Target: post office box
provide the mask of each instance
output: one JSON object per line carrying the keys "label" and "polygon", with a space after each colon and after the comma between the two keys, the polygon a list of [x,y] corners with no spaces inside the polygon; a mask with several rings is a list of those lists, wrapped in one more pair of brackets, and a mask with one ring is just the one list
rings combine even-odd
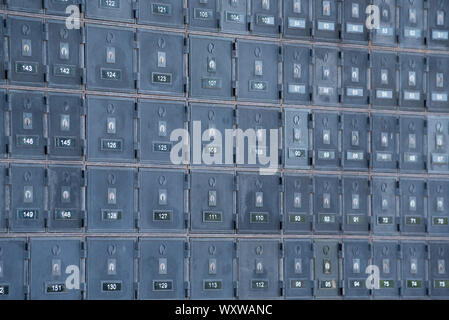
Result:
{"label": "post office box", "polygon": [[184,91],[185,78],[184,39],[183,35],[171,33],[160,33],[138,30],[137,37],[139,44],[139,56],[140,76],[138,88],[140,92],[145,92],[159,94],[183,95]]}
{"label": "post office box", "polygon": [[259,173],[249,173],[237,172],[237,201],[238,229],[239,233],[280,233],[280,196],[281,181],[279,175],[259,175]]}
{"label": "post office box", "polygon": [[398,182],[395,178],[383,177],[376,176],[372,178],[372,201],[373,229],[374,235],[388,235],[397,234],[398,230],[397,207],[397,198],[398,190],[397,186]]}
{"label": "post office box", "polygon": [[444,56],[433,55],[429,55],[428,58],[428,87],[427,107],[429,111],[444,112],[448,112],[449,77],[449,71],[445,68],[449,63],[449,58]]}
{"label": "post office box", "polygon": [[271,0],[251,0],[251,20],[249,24],[249,28],[252,34],[271,36],[279,37],[280,27],[280,9],[281,1]]}
{"label": "post office box", "polygon": [[184,1],[174,0],[150,0],[148,1],[138,1],[137,5],[138,11],[137,19],[138,23],[166,26],[173,27],[184,27]]}
{"label": "post office box", "polygon": [[312,231],[313,218],[312,213],[312,192],[313,182],[311,177],[307,175],[296,175],[286,174],[283,176],[285,189],[283,195],[283,206],[284,210],[283,217],[284,218],[283,227],[285,233],[306,233],[310,234]]}
{"label": "post office box", "polygon": [[371,117],[371,150],[372,154],[370,159],[371,163],[371,168],[376,171],[396,171],[398,167],[397,140],[398,124],[398,118],[392,115],[382,114],[373,114]]}
{"label": "post office box", "polygon": [[45,187],[46,183],[45,170],[44,166],[32,164],[12,164],[8,176],[9,181],[11,204],[9,215],[9,227],[12,232],[36,232],[45,230],[45,221],[47,217],[47,212],[45,208]]}
{"label": "post office box", "polygon": [[115,98],[95,96],[88,95],[87,98],[87,139],[88,146],[87,151],[87,159],[97,161],[134,161],[135,157],[135,150],[136,138],[134,126],[135,108],[135,100],[126,98]]}
{"label": "post office box", "polygon": [[309,47],[289,44],[283,44],[283,98],[286,103],[303,104],[307,104],[310,102],[311,90],[309,85],[310,81],[310,62],[311,51]]}
{"label": "post office box", "polygon": [[228,146],[226,140],[226,130],[233,130],[235,121],[235,112],[232,106],[204,104],[190,104],[190,122],[191,144],[191,165],[206,165],[211,166],[224,165],[229,166],[233,165],[233,146]]}
{"label": "post office box", "polygon": [[401,230],[401,234],[413,234],[424,235],[427,229],[426,216],[426,211],[424,197],[426,193],[426,184],[424,180],[402,178],[399,182],[399,189],[401,201],[400,202]]}
{"label": "post office box", "polygon": [[237,97],[240,100],[245,100],[271,102],[277,102],[279,99],[279,87],[278,83],[279,63],[282,57],[280,47],[275,44],[244,40],[236,39],[237,57],[237,80],[238,84]]}
{"label": "post office box", "polygon": [[428,133],[427,137],[428,141],[427,145],[428,149],[428,159],[427,163],[429,172],[449,172],[449,145],[448,147],[449,139],[449,117],[439,116],[427,116]]}
{"label": "post office box", "polygon": [[426,125],[424,117],[401,116],[399,120],[400,132],[400,170],[404,172],[412,171],[413,172],[425,172],[427,159],[425,144]]}
{"label": "post office box", "polygon": [[140,141],[139,156],[140,161],[146,163],[172,164],[171,156],[172,148],[179,142],[175,141],[171,141],[170,137],[173,131],[179,129],[185,129],[185,123],[187,120],[187,110],[184,103],[158,101],[156,100],[139,100],[138,104],[139,122],[139,137]]}
{"label": "post office box", "polygon": [[[4,83],[6,79],[6,73],[5,66],[7,66],[6,60],[5,43],[4,44],[5,38],[4,39],[5,31],[5,27],[4,29],[5,23],[5,19],[3,15],[0,15],[0,60],[4,62],[0,64],[0,83]],[[1,4],[0,7],[1,9]]]}
{"label": "post office box", "polygon": [[0,247],[2,254],[0,257],[1,272],[0,273],[0,300],[23,300],[30,294],[26,292],[25,287],[27,280],[27,263],[25,260],[29,253],[26,248],[27,246],[26,239],[18,238],[8,239],[4,238],[0,240]]}
{"label": "post office box", "polygon": [[151,169],[140,169],[139,172],[139,203],[140,219],[139,226],[140,230],[148,232],[155,232],[184,231],[186,224],[185,196],[188,178],[185,172],[181,170]]}
{"label": "post office box", "polygon": [[280,297],[280,272],[279,268],[281,253],[279,240],[240,239],[238,241],[238,262],[239,278],[238,295],[240,299],[273,299]]}
{"label": "post office box", "polygon": [[342,146],[343,152],[342,163],[344,170],[350,170],[367,171],[369,164],[369,156],[368,139],[370,119],[366,113],[354,113],[344,112],[342,115]]}
{"label": "post office box", "polygon": [[429,5],[426,0],[416,0],[412,1],[408,0],[399,0],[398,3],[399,11],[400,31],[398,39],[399,46],[405,48],[421,48],[425,46],[425,17],[426,13],[424,8]]}
{"label": "post office box", "polygon": [[429,274],[430,290],[430,294],[433,299],[447,299],[449,296],[449,276],[448,271],[446,267],[449,263],[449,244],[443,242],[431,241],[429,245],[430,257]]}
{"label": "post office box", "polygon": [[424,56],[420,55],[401,53],[399,57],[400,69],[400,84],[399,107],[402,110],[409,110],[424,111],[425,99],[425,88],[427,60]]}
{"label": "post office box", "polygon": [[220,31],[225,32],[238,33],[243,34],[248,32],[248,28],[249,16],[248,10],[249,0],[220,0],[221,9],[220,26]]}
{"label": "post office box", "polygon": [[81,300],[83,295],[84,285],[84,279],[81,278],[84,273],[82,245],[81,239],[76,238],[31,238],[30,243],[31,258],[30,263],[30,298],[33,300]]}
{"label": "post office box", "polygon": [[285,297],[288,299],[311,299],[313,292],[313,250],[311,240],[305,239],[301,240],[293,239],[286,239],[284,242],[284,279]]}
{"label": "post office box", "polygon": [[80,89],[83,81],[84,72],[81,66],[83,53],[81,52],[82,34],[81,29],[67,29],[66,25],[64,21],[48,20],[46,26],[48,34],[47,48],[47,81],[50,86],[67,88]]}
{"label": "post office box", "polygon": [[341,291],[340,280],[341,282],[340,270],[341,244],[335,240],[318,240],[314,242],[314,262],[315,288],[315,296],[318,298],[336,298],[341,295]]}
{"label": "post office box", "polygon": [[236,114],[237,116],[237,127],[239,130],[236,139],[236,162],[239,166],[267,168],[266,167],[274,168],[278,166],[278,158],[281,133],[279,131],[281,119],[281,115],[278,110],[274,108],[252,107],[247,107],[237,106]]}
{"label": "post office box", "polygon": [[341,182],[339,176],[322,176],[316,175],[313,180],[314,186],[314,226],[315,232],[324,233],[338,233],[341,229],[341,201],[340,197],[341,193]]}
{"label": "post office box", "polygon": [[186,259],[185,248],[186,244],[184,239],[174,238],[167,239],[157,238],[141,238],[139,242],[139,250],[140,254],[139,261],[139,299],[181,299],[185,298],[184,284]]}
{"label": "post office box", "polygon": [[6,90],[0,90],[0,111],[0,124],[0,158],[6,158],[7,148],[8,140],[7,142],[6,131],[6,120],[5,115],[7,108],[8,107],[6,107],[8,103],[7,99],[10,97],[6,95]]}
{"label": "post office box", "polygon": [[371,265],[371,245],[368,240],[355,240],[345,239],[343,243],[343,272],[344,284],[343,293],[345,298],[354,299],[368,299],[371,295],[371,290],[366,285],[366,281],[367,277],[366,270],[369,265]]}
{"label": "post office box", "polygon": [[136,246],[136,241],[132,238],[87,238],[87,298],[90,300],[133,300],[135,297],[135,292]]}
{"label": "post office box", "polygon": [[43,86],[45,80],[44,53],[45,55],[44,44],[44,27],[42,19],[24,17],[8,16],[5,33],[8,38],[9,57],[8,76],[10,84],[15,85],[20,85]]}
{"label": "post office box", "polygon": [[41,13],[43,8],[43,6],[42,8],[43,3],[42,1],[30,0],[4,0],[7,10],[23,11]]}
{"label": "post office box", "polygon": [[115,91],[132,92],[135,88],[135,80],[136,76],[135,71],[136,62],[134,52],[135,45],[136,47],[135,36],[133,29],[127,28],[119,28],[105,27],[88,24],[86,26],[86,34],[87,41],[85,46],[86,62],[86,89],[91,90]]}
{"label": "post office box", "polygon": [[233,239],[209,239],[204,238],[200,239],[192,239],[190,242],[190,287],[191,292],[190,297],[193,299],[202,299],[206,300],[215,299],[234,299],[234,285],[236,281],[236,274],[234,274],[234,263],[236,254],[235,251],[236,247]]}
{"label": "post office box", "polygon": [[428,47],[432,49],[443,49],[447,50],[449,46],[449,20],[447,14],[446,2],[442,0],[429,0],[427,10],[427,24],[428,22],[427,38],[426,39]]}
{"label": "post office box", "polygon": [[113,168],[88,167],[87,172],[88,183],[87,192],[87,210],[88,224],[87,222],[88,231],[103,232],[135,232],[136,220],[137,216],[135,203],[136,193],[136,169],[115,167]]}
{"label": "post office box", "polygon": [[427,297],[427,280],[428,258],[427,244],[425,242],[409,241],[402,241],[401,246],[401,256],[402,260],[401,267],[401,277],[402,281],[401,292],[402,297],[416,299]]}
{"label": "post office box", "polygon": [[396,23],[396,4],[397,0],[373,0],[372,5],[376,6],[379,10],[379,27],[372,29],[372,42],[374,45],[387,46],[395,46],[397,40]]}
{"label": "post office box", "polygon": [[329,47],[314,47],[312,54],[313,64],[313,90],[312,99],[314,104],[323,105],[333,105],[338,104],[339,100],[338,89],[338,66],[340,63],[339,51],[337,49]]}
{"label": "post office box", "polygon": [[85,4],[85,14],[86,18],[90,18],[106,20],[111,20],[129,22],[134,22],[134,12],[135,0],[105,0],[91,1],[87,0]]}
{"label": "post office box", "polygon": [[233,232],[235,227],[234,204],[234,176],[233,172],[214,171],[207,171],[199,170],[197,171],[192,171],[190,176],[191,188],[189,193],[190,197],[190,210],[191,232],[199,232],[228,233]]}
{"label": "post office box", "polygon": [[342,92],[341,101],[344,106],[367,107],[369,101],[370,93],[368,89],[368,69],[370,56],[368,51],[355,49],[343,49],[341,56],[343,85]]}
{"label": "post office box", "polygon": [[220,15],[219,6],[219,2],[216,0],[190,0],[188,4],[189,20],[189,29],[198,30],[218,31]]}
{"label": "post office box", "polygon": [[398,64],[398,57],[396,53],[392,53],[380,51],[374,51],[371,56],[372,57],[371,64],[371,71],[372,104],[374,108],[387,109],[395,109],[398,103],[398,89],[396,85],[397,84]]}
{"label": "post office box", "polygon": [[229,39],[195,36],[189,36],[190,47],[189,56],[189,69],[190,75],[189,80],[190,96],[195,97],[220,99],[229,100],[234,96],[233,81],[234,76],[233,71],[233,42]]}
{"label": "post office box", "polygon": [[49,205],[49,210],[48,227],[49,231],[66,231],[64,232],[76,231],[80,232],[84,225],[85,217],[85,212],[83,207],[83,203],[85,198],[84,191],[85,181],[84,172],[80,166],[73,166],[51,165],[48,170],[48,183]]}
{"label": "post office box", "polygon": [[352,43],[352,42],[357,43],[367,44],[369,37],[369,31],[366,27],[366,19],[367,17],[365,13],[367,8],[370,3],[370,0],[347,0],[342,2],[342,19],[343,23],[341,27],[341,37],[343,42]]}
{"label": "post office box", "polygon": [[338,41],[339,39],[340,27],[338,22],[339,20],[339,4],[337,0],[318,0],[313,2],[313,23],[314,27],[313,32],[313,36],[314,40],[323,40],[330,41],[328,40]]}
{"label": "post office box", "polygon": [[286,38],[309,39],[311,34],[311,26],[312,26],[309,7],[309,0],[284,0],[283,5],[283,36]]}
{"label": "post office box", "polygon": [[370,217],[369,213],[370,187],[368,177],[360,176],[343,176],[342,181],[343,199],[342,197],[343,205],[343,218],[342,229],[345,234],[367,234],[370,230]]}
{"label": "post office box", "polygon": [[70,6],[74,6],[78,7],[79,12],[81,12],[81,4],[84,8],[84,1],[82,0],[47,0],[45,1],[44,2],[44,6],[46,10],[46,14],[59,15],[68,15],[66,16],[76,13],[71,10],[67,14],[66,9]]}
{"label": "post office box", "polygon": [[49,107],[48,124],[48,134],[49,138],[48,151],[50,159],[55,159],[80,160],[82,157],[86,148],[84,137],[84,122],[81,118],[85,112],[84,107],[84,100],[81,96],[77,95],[54,93],[49,93],[47,99]]}
{"label": "post office box", "polygon": [[373,265],[378,268],[378,272],[371,273],[370,280],[373,280],[374,284],[373,294],[374,298],[387,299],[393,299],[399,297],[400,283],[399,279],[400,267],[399,259],[400,249],[398,241],[385,241],[375,240],[373,243]]}
{"label": "post office box", "polygon": [[6,206],[7,202],[6,189],[6,185],[8,181],[6,179],[8,171],[8,169],[7,164],[3,164],[1,165],[0,166],[0,232],[5,232],[7,229],[8,214]]}
{"label": "post office box", "polygon": [[430,235],[436,235],[447,234],[449,231],[449,211],[448,207],[449,201],[449,181],[445,179],[432,179],[427,181],[427,187],[428,197],[427,201],[428,231]]}
{"label": "post office box", "polygon": [[309,130],[309,114],[310,110],[304,110],[284,108],[283,116],[284,126],[283,124],[285,145],[284,152],[284,166],[287,168],[309,168],[310,163]]}
{"label": "post office box", "polygon": [[339,137],[339,114],[336,112],[313,111],[313,144],[314,152],[313,159],[314,167],[319,169],[330,168],[337,168],[340,166]]}
{"label": "post office box", "polygon": [[8,150],[13,158],[24,158],[41,159],[45,158],[45,149],[47,145],[47,140],[44,136],[44,114],[47,108],[46,101],[43,93],[36,92],[11,90],[8,93],[7,107],[9,111],[10,123],[10,134],[8,144]]}

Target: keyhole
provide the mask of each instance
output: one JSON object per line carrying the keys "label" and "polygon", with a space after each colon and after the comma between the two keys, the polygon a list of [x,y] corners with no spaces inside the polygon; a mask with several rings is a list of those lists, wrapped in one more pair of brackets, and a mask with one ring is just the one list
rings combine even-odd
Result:
{"label": "keyhole", "polygon": [[24,52],[29,53],[31,49],[29,45],[30,44],[24,44],[23,48]]}
{"label": "keyhole", "polygon": [[31,191],[27,190],[25,193],[25,198],[27,199],[31,199],[32,195]]}
{"label": "keyhole", "polygon": [[300,203],[300,198],[298,197],[296,197],[295,199],[295,203],[298,207]]}
{"label": "keyhole", "polygon": [[295,66],[294,71],[295,76],[298,77],[299,77],[300,73],[300,67],[299,66]]}

